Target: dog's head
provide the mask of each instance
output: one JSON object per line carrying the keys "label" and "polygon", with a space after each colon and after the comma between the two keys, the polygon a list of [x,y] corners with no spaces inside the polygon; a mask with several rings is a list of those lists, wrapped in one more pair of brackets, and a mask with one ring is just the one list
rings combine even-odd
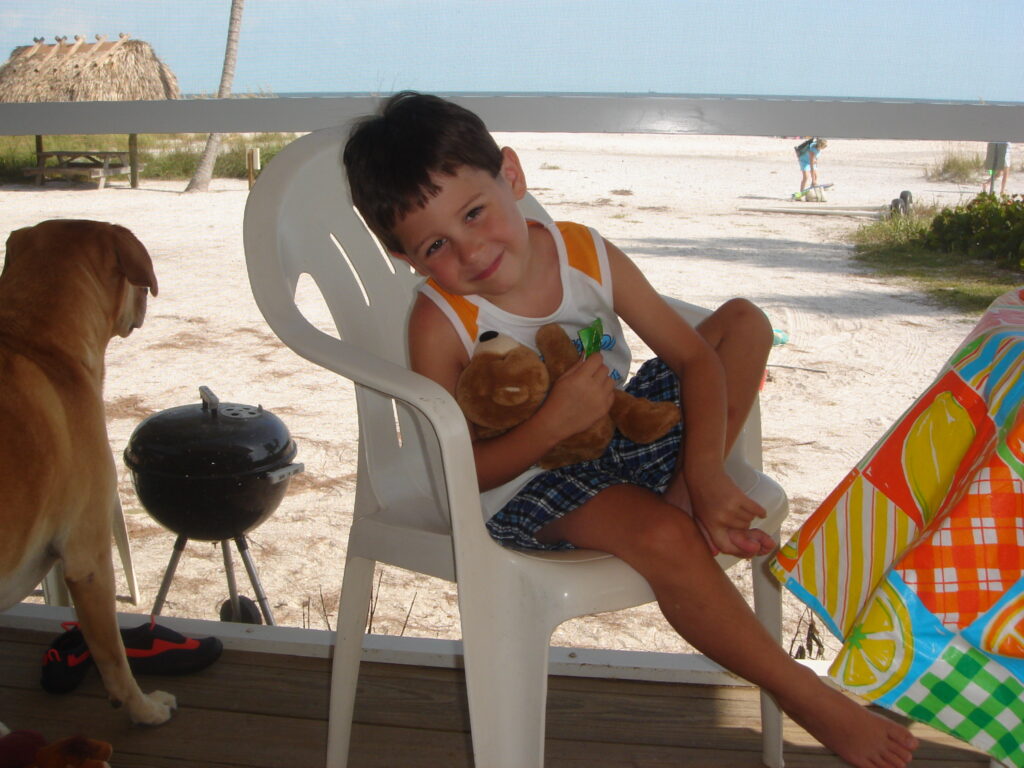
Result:
{"label": "dog's head", "polygon": [[37,262],[36,268],[53,270],[54,276],[61,276],[77,268],[86,269],[113,301],[110,305],[113,332],[123,338],[142,325],[145,316],[148,291],[157,296],[158,287],[152,261],[144,245],[126,228],[120,225],[88,220],[68,220],[54,219],[14,231],[8,238],[4,273],[32,256]]}

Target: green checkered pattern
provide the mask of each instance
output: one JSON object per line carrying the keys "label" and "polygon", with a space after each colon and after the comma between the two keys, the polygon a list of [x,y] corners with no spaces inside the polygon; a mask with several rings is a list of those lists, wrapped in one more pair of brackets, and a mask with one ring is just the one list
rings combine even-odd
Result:
{"label": "green checkered pattern", "polygon": [[1024,768],[1024,686],[1001,665],[973,648],[957,637],[896,703],[895,707],[912,718],[947,732],[973,745],[1005,763]]}

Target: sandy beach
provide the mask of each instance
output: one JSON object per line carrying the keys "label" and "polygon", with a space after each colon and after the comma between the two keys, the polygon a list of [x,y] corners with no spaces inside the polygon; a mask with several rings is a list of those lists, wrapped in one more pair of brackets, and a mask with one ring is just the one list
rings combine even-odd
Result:
{"label": "sandy beach", "polygon": [[[927,182],[923,172],[952,147],[945,142],[832,141],[821,157],[820,180],[834,183],[824,203],[792,202],[800,178],[790,139],[713,136],[498,134],[498,140],[518,150],[532,191],[556,218],[588,223],[632,256],[661,292],[712,308],[733,296],[746,296],[760,305],[790,341],[773,349],[761,399],[766,469],[788,492],[792,509],[783,534],[791,534],[928,383],[975,320],[937,307],[910,286],[875,276],[852,260],[847,235],[868,218],[849,215],[821,215],[821,211],[884,208],[905,189],[919,202],[952,204],[970,198],[980,187]],[[49,218],[89,218],[116,222],[131,228],[151,252],[161,287],[141,330],[110,343],[105,391],[112,442],[142,598],[136,607],[123,600],[119,610],[149,614],[175,539],[141,508],[120,457],[134,427],[150,413],[198,401],[198,386],[207,385],[224,401],[261,405],[281,417],[292,432],[305,468],[274,515],[249,535],[253,555],[279,625],[333,627],[354,489],[357,429],[351,387],[286,350],[266,326],[251,297],[241,238],[246,183],[216,179],[207,194],[179,195],[185,182],[145,182],[135,191],[122,179],[103,189],[59,183],[0,186],[0,231],[5,232]],[[459,637],[455,592],[451,585],[386,567],[381,569],[372,625],[373,632],[447,638]],[[686,648],[653,606],[565,623],[553,638],[560,645],[668,651]],[[215,619],[228,591],[218,545],[195,541],[186,549],[162,612],[167,615]],[[801,622],[802,605],[787,596],[785,614],[787,647]],[[748,590],[749,565],[731,570],[741,589]],[[253,595],[244,572],[235,562],[242,594]],[[637,342],[634,360],[647,357]]]}

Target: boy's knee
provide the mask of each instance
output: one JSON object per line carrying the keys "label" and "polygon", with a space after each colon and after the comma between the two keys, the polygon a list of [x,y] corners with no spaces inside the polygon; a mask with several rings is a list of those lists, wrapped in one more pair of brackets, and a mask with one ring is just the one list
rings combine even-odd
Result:
{"label": "boy's knee", "polygon": [[635,545],[647,561],[652,563],[659,562],[671,563],[677,561],[681,556],[685,556],[689,547],[695,545],[705,546],[699,530],[689,516],[679,509],[677,514],[669,514],[647,521],[647,524],[637,530]]}
{"label": "boy's knee", "polygon": [[770,347],[773,340],[773,329],[770,321],[764,311],[756,304],[746,298],[735,298],[728,301],[720,307],[718,311],[724,313],[730,331],[741,333],[743,337],[762,343]]}

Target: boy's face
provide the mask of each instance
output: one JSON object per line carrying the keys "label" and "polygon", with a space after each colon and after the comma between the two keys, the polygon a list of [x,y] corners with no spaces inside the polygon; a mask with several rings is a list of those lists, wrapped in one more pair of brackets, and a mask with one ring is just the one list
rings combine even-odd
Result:
{"label": "boy's face", "polygon": [[490,300],[518,286],[529,251],[529,241],[526,223],[516,204],[526,191],[522,169],[514,151],[504,148],[502,169],[496,177],[483,170],[462,165],[453,176],[437,175],[431,179],[441,190],[421,208],[414,209],[395,224],[393,232],[403,247],[403,252],[395,255],[408,260],[419,273],[432,278],[445,290],[458,295],[479,295]]}

